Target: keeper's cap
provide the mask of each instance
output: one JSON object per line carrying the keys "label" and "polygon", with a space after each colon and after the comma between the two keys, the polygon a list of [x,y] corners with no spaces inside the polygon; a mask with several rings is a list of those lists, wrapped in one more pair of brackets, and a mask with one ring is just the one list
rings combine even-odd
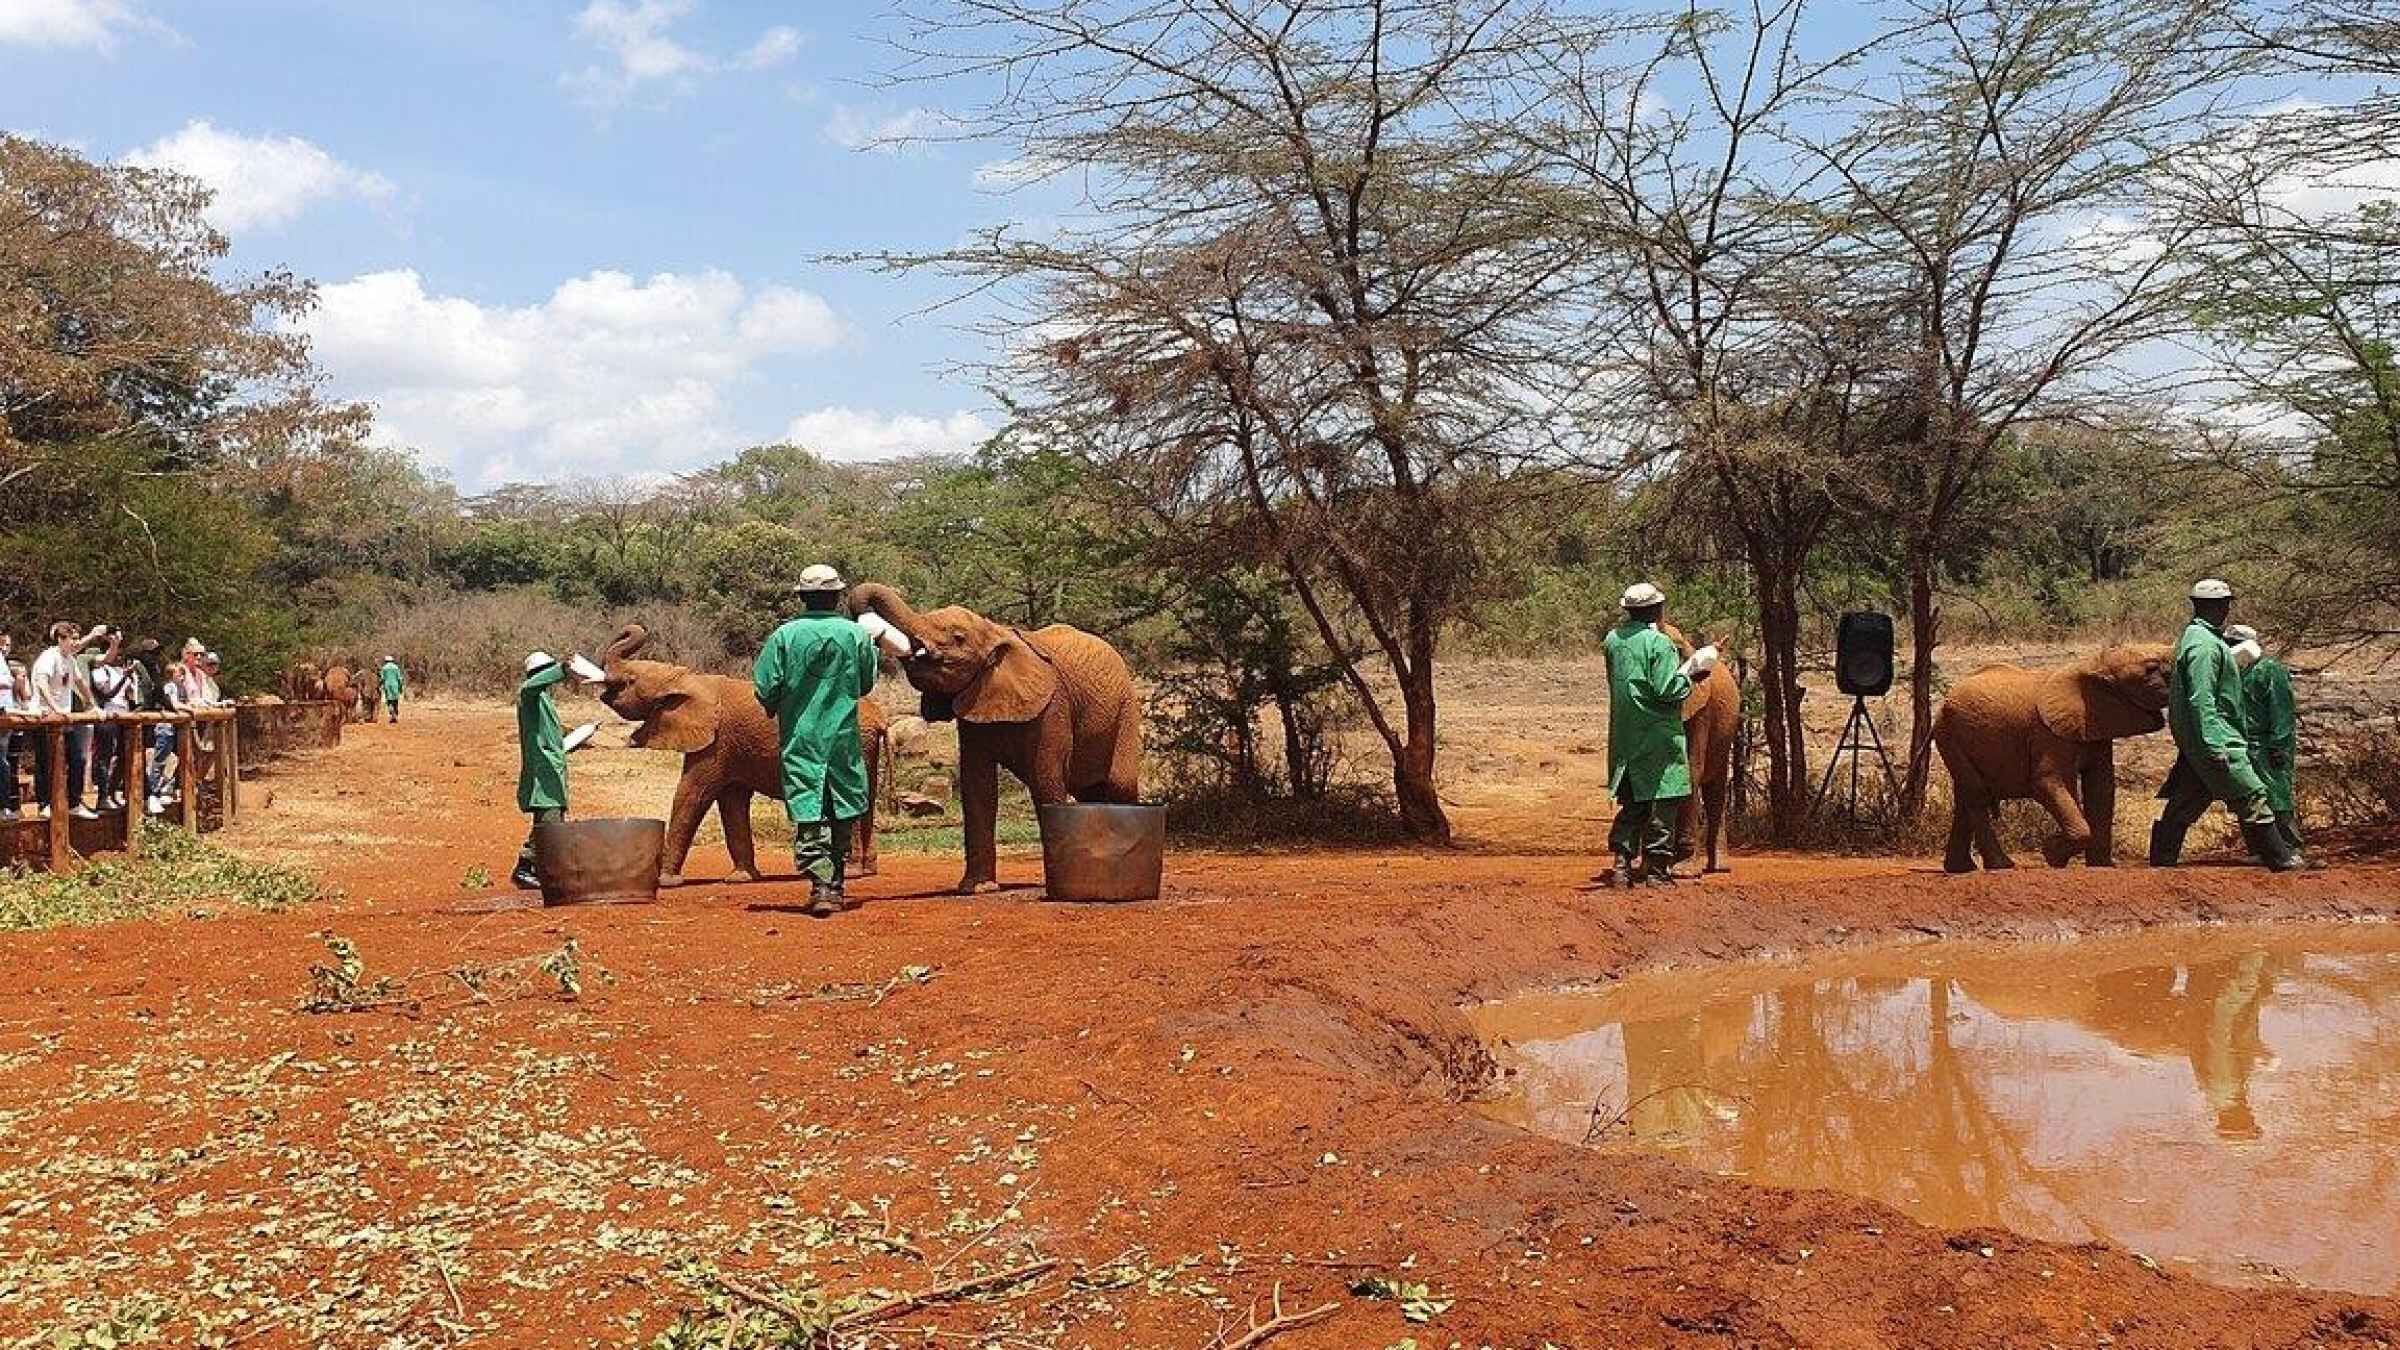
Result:
{"label": "keeper's cap", "polygon": [[793,590],[797,593],[818,593],[837,592],[845,589],[845,582],[836,569],[826,564],[816,564],[808,567],[802,572]]}
{"label": "keeper's cap", "polygon": [[2230,600],[2234,598],[2234,591],[2228,583],[2221,579],[2212,577],[2202,579],[2194,583],[2189,593],[2191,600],[2202,601]]}
{"label": "keeper's cap", "polygon": [[557,659],[544,651],[536,650],[527,655],[524,665],[524,672],[530,675],[557,663]]}
{"label": "keeper's cap", "polygon": [[1628,588],[1621,597],[1621,607],[1627,610],[1644,609],[1664,604],[1666,597],[1659,588],[1649,582],[1639,582]]}

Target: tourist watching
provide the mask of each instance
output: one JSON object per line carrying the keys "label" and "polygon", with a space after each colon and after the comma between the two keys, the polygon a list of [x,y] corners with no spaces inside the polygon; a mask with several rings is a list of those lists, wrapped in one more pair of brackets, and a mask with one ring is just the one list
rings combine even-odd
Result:
{"label": "tourist watching", "polygon": [[[169,756],[184,754],[183,728],[163,724],[154,728],[146,784],[147,810],[150,815],[162,815],[176,796],[170,789],[165,776]],[[178,661],[167,664],[159,689],[161,711],[179,713],[185,710],[186,666]]]}
{"label": "tourist watching", "polygon": [[[112,627],[108,631],[108,645],[88,674],[96,710],[107,716],[121,717],[137,709],[138,682],[129,667],[135,663],[124,648],[122,630]],[[94,728],[94,749],[91,772],[95,800],[102,810],[121,809],[123,765],[129,727],[105,722]]]}
{"label": "tourist watching", "polygon": [[[104,630],[97,627],[82,635],[75,623],[63,621],[51,626],[51,642],[30,670],[26,711],[34,715],[64,717],[75,711],[79,700],[84,707],[95,706],[93,691],[77,660],[79,651],[104,637]],[[70,815],[93,820],[98,815],[83,803],[84,777],[90,744],[89,727],[77,727],[66,734],[66,797]],[[50,757],[46,751],[35,756],[35,777],[39,811],[46,815],[50,812],[54,789]]]}
{"label": "tourist watching", "polygon": [[[14,733],[0,726],[0,820],[15,820],[19,817],[20,796],[14,753]],[[9,632],[0,629],[0,717],[18,711],[16,669],[8,658],[13,644]]]}

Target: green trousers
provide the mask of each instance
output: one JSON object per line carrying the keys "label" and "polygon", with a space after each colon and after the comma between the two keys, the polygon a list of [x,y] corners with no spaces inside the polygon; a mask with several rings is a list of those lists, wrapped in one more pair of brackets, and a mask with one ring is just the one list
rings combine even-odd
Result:
{"label": "green trousers", "polygon": [[814,886],[837,892],[842,891],[844,866],[849,851],[853,820],[796,822],[794,844],[795,858],[799,872],[810,879]]}
{"label": "green trousers", "polygon": [[[2220,799],[2203,775],[2179,761],[2162,794],[2164,801],[2160,821],[2161,826],[2175,832],[2177,839]],[[2247,801],[2224,799],[2224,804],[2240,823],[2247,825],[2273,825],[2277,817],[2263,794]]]}
{"label": "green trousers", "polygon": [[[535,872],[536,858],[535,831],[529,826],[529,832],[520,850],[515,867],[516,873],[531,875]],[[540,808],[531,812],[532,825],[537,826],[544,823],[556,823],[565,820],[565,810],[556,808]]]}
{"label": "green trousers", "polygon": [[1638,859],[1648,859],[1648,866],[1663,873],[1673,862],[1673,838],[1685,797],[1672,797],[1653,800],[1620,802],[1609,835],[1610,848],[1616,859],[1629,864]]}

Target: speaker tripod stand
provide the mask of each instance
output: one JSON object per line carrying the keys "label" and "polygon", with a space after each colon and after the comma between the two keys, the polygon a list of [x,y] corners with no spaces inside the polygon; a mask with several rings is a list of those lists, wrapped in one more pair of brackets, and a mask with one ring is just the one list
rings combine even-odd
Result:
{"label": "speaker tripod stand", "polygon": [[1898,782],[1865,696],[1854,694],[1852,708],[1810,807],[1811,819],[1824,806],[1843,758],[1847,755],[1850,761],[1849,786],[1845,814],[1852,823],[1858,822],[1862,765],[1870,750],[1878,762],[1885,780],[1889,801],[1897,802],[1899,795]]}

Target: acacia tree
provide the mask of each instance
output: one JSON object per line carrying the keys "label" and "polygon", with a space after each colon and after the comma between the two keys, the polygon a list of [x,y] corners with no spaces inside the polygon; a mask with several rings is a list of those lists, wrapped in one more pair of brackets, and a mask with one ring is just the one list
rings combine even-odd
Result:
{"label": "acacia tree", "polygon": [[[1577,244],[1593,305],[1579,334],[1579,354],[1603,390],[1603,469],[1665,476],[1678,509],[1692,511],[1701,529],[1737,542],[1756,605],[1771,827],[1778,841],[1790,841],[1805,822],[1810,781],[1802,715],[1801,590],[1810,559],[1838,517],[1839,485],[1864,448],[1888,432],[1879,374],[1889,368],[1889,304],[1856,286],[1817,176],[1791,171],[1783,139],[1788,122],[1827,92],[1828,80],[1863,57],[1864,47],[1811,57],[1801,50],[1804,0],[1782,0],[1733,21],[1692,4],[1638,59],[1623,61],[1603,41],[1564,41],[1548,51],[1549,96],[1539,116],[1519,124],[1549,184],[1553,226]],[[1691,91],[1681,107],[1664,97]]]}
{"label": "acacia tree", "polygon": [[2387,164],[2400,123],[2400,12],[2363,0],[2301,0],[2242,17],[2241,38],[2279,73],[2335,77],[2347,98],[2335,106],[2294,108],[2228,129],[2206,153],[2182,164],[2173,219],[2193,234],[2193,313],[2207,336],[2227,415],[2207,446],[2239,484],[2244,519],[2279,521],[2285,528],[2244,535],[2274,576],[2272,609],[2284,638],[2356,645],[2400,635],[2400,418],[2400,196],[2357,169]]}
{"label": "acacia tree", "polygon": [[[1446,842],[1450,827],[1436,787],[1437,659],[1445,630],[1478,598],[1494,543],[1535,491],[1576,380],[1560,359],[1571,290],[1562,243],[1526,205],[1530,157],[1506,125],[1522,112],[1530,56],[1557,33],[1535,7],[1512,0],[1366,0],[1319,6],[1294,0],[959,0],[916,15],[906,44],[925,78],[970,77],[1000,91],[960,123],[1008,143],[1035,176],[1081,186],[1089,224],[1032,238],[994,229],[954,248],[878,259],[892,268],[937,268],[1008,297],[999,374],[1028,391],[1022,419],[1069,445],[1124,504],[1167,520],[1209,567],[1256,563],[1281,573],[1389,755],[1400,817],[1415,838]],[[1362,650],[1387,672],[1400,707],[1388,708]]]}
{"label": "acacia tree", "polygon": [[2209,99],[2239,64],[2210,40],[2226,21],[2226,0],[1913,0],[1885,57],[1900,73],[1845,96],[1861,112],[1841,136],[1797,142],[1838,179],[1840,190],[1824,203],[1856,265],[1847,270],[1852,285],[1882,292],[1909,332],[1893,378],[1912,406],[1902,434],[1845,480],[1858,511],[1896,531],[1909,614],[1912,721],[1903,810],[1921,806],[1930,770],[1941,571],[1972,521],[1965,517],[2008,440],[2032,419],[2093,425],[2135,405],[2151,384],[2123,368],[2127,353],[2185,325],[2191,270],[2181,264],[2190,242],[2186,229],[2141,239],[2134,223],[2161,172],[2199,145],[2212,118]]}

